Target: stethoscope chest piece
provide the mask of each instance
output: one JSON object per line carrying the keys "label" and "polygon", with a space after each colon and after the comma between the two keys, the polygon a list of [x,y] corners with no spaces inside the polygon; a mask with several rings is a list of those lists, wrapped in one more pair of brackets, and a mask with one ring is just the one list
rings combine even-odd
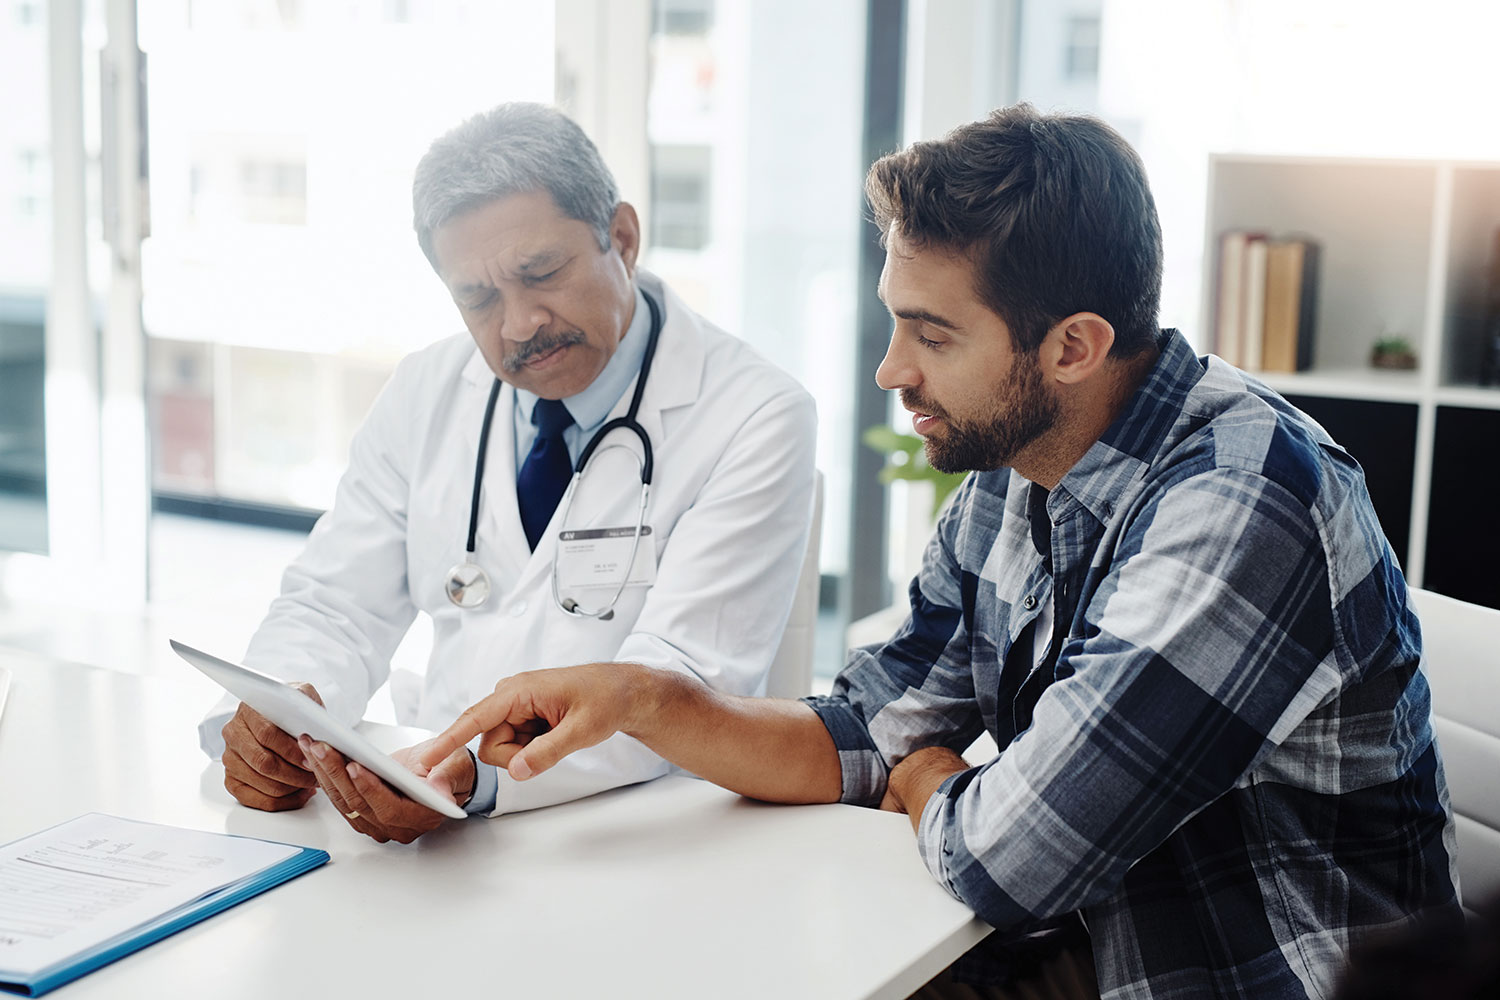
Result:
{"label": "stethoscope chest piece", "polygon": [[486,603],[490,594],[490,582],[485,571],[472,561],[467,559],[451,568],[445,579],[445,591],[450,602],[463,609],[475,609]]}

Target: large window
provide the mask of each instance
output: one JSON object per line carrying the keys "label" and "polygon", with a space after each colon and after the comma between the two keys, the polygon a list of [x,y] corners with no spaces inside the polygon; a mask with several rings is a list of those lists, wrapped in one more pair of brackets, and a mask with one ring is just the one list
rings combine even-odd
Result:
{"label": "large window", "polygon": [[[0,116],[0,548],[40,553],[48,551],[44,417],[45,342],[44,323],[50,224],[50,167],[46,102],[10,98]],[[0,91],[8,95],[35,95],[47,92],[45,19],[39,3],[10,4],[0,20]]]}
{"label": "large window", "polygon": [[151,235],[143,250],[143,318],[148,337],[154,490],[171,500],[204,500],[319,509],[331,503],[350,437],[397,359],[461,326],[411,234],[412,169],[432,139],[467,116],[507,100],[553,99],[553,4],[427,0],[380,3],[196,2],[141,5],[141,47],[150,55]]}
{"label": "large window", "polygon": [[818,462],[827,482],[820,565],[825,578],[838,578],[847,568],[851,456],[858,429],[851,423],[858,251],[863,229],[861,142],[864,88],[865,0],[838,0],[813,4],[792,0],[654,0],[646,126],[650,149],[650,204],[645,207],[652,240],[645,261],[707,317],[744,339],[801,380],[818,400]]}

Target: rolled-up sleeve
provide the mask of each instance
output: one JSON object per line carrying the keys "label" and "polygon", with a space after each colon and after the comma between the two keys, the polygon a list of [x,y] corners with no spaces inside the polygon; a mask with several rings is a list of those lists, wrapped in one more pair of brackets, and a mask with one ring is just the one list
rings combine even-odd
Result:
{"label": "rolled-up sleeve", "polygon": [[938,525],[924,555],[922,568],[909,587],[910,614],[889,641],[852,650],[829,695],[804,699],[821,718],[839,753],[842,771],[842,802],[875,807],[883,798],[890,769],[917,749],[941,745],[961,753],[983,729],[969,663],[962,580],[957,554],[963,522],[961,512],[972,489],[970,480],[964,484]]}

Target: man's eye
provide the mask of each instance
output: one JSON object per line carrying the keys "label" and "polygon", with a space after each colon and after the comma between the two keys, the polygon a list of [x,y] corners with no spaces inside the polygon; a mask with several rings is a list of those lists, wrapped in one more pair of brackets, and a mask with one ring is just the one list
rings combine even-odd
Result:
{"label": "man's eye", "polygon": [[934,350],[942,346],[942,342],[933,340],[916,333],[915,338],[919,345],[925,348]]}
{"label": "man's eye", "polygon": [[534,285],[544,283],[555,277],[560,272],[561,268],[558,268],[544,274],[528,275],[525,280],[529,284]]}

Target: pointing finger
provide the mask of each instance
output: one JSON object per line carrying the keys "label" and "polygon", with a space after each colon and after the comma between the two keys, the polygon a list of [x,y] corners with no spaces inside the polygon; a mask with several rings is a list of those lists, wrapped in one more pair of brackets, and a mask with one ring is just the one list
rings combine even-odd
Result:
{"label": "pointing finger", "polygon": [[451,754],[477,736],[506,722],[514,709],[515,697],[498,691],[463,711],[455,722],[442,733],[435,737],[418,758],[419,763],[426,768],[434,767]]}

